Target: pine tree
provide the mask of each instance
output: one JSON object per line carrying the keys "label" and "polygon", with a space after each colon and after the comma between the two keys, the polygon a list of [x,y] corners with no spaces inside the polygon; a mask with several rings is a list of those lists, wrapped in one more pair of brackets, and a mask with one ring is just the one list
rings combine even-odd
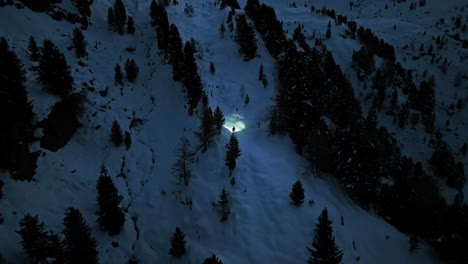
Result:
{"label": "pine tree", "polygon": [[33,263],[41,263],[48,258],[53,258],[57,261],[62,260],[62,245],[60,240],[57,235],[47,233],[44,229],[43,223],[39,223],[38,216],[33,216],[26,214],[19,223],[21,229],[17,232],[21,237],[22,240],[21,243],[23,250]]}
{"label": "pine tree", "polygon": [[232,133],[229,141],[226,145],[226,149],[225,164],[228,168],[230,172],[231,177],[232,175],[232,171],[235,169],[236,165],[236,160],[241,154],[241,152],[237,138],[234,133]]}
{"label": "pine tree", "polygon": [[134,82],[138,76],[139,70],[139,69],[136,63],[133,59],[127,59],[124,66],[126,75],[126,79],[130,82]]}
{"label": "pine tree", "polygon": [[225,118],[223,113],[219,107],[218,105],[215,110],[213,118],[214,120],[214,124],[219,135],[221,132],[222,128],[225,123]]}
{"label": "pine tree", "polygon": [[134,20],[132,16],[129,16],[127,22],[127,32],[128,34],[133,35],[135,32],[135,27]]}
{"label": "pine tree", "polygon": [[73,5],[78,9],[78,11],[81,16],[90,17],[91,15],[91,11],[90,7],[93,3],[94,0],[72,0]]}
{"label": "pine tree", "polygon": [[202,264],[223,264],[223,262],[218,258],[217,257],[214,253],[211,257],[207,257]]}
{"label": "pine tree", "polygon": [[257,56],[257,45],[256,41],[255,32],[252,27],[252,26],[248,24],[246,20],[245,15],[236,16],[236,34],[235,39],[239,46],[239,52],[243,57],[244,61],[249,61]]}
{"label": "pine tree", "polygon": [[183,64],[183,53],[182,40],[180,34],[176,25],[172,23],[169,29],[168,50],[168,59],[169,63],[173,65],[173,81],[181,81],[184,73]]}
{"label": "pine tree", "polygon": [[185,42],[184,51],[183,63],[184,67],[184,75],[182,79],[184,86],[187,90],[187,96],[189,107],[189,114],[192,114],[194,109],[196,108],[200,100],[203,93],[203,89],[201,80],[200,76],[198,72],[198,68],[194,56],[193,47],[189,41]]}
{"label": "pine tree", "polygon": [[126,131],[125,134],[124,139],[124,141],[126,148],[127,151],[131,146],[132,142],[131,135],[129,131]]}
{"label": "pine tree", "polygon": [[81,58],[87,56],[87,54],[86,47],[87,43],[82,32],[79,28],[75,28],[73,31],[73,45],[75,49],[75,53],[78,58]]}
{"label": "pine tree", "polygon": [[122,85],[123,85],[123,80],[124,76],[121,68],[119,64],[116,64],[115,68],[114,69],[115,74],[114,75],[114,80],[115,84]]}
{"label": "pine tree", "polygon": [[294,205],[299,206],[304,202],[304,198],[305,198],[304,194],[304,190],[302,184],[300,180],[298,180],[293,184],[292,189],[292,190],[289,195],[289,196],[294,204]]}
{"label": "pine tree", "polygon": [[67,95],[72,91],[74,81],[71,75],[70,68],[66,62],[64,54],[60,52],[53,42],[49,40],[44,40],[41,50],[41,56],[39,61],[38,78],[45,87],[45,89],[51,93],[62,97]]}
{"label": "pine tree", "polygon": [[113,28],[121,35],[123,35],[127,19],[126,9],[122,1],[123,0],[115,0],[113,7],[113,15],[115,27]]}
{"label": "pine tree", "polygon": [[98,216],[97,221],[100,227],[103,231],[108,232],[110,236],[118,235],[121,231],[125,222],[125,214],[123,210],[120,206],[120,203],[123,197],[119,195],[117,190],[111,178],[108,174],[106,168],[102,164],[100,175],[98,179],[96,188],[98,194],[97,198],[98,202]]}
{"label": "pine tree", "polygon": [[216,205],[220,211],[221,215],[221,217],[220,221],[223,222],[227,221],[231,212],[230,205],[230,201],[229,196],[227,192],[224,187],[223,187],[219,195],[219,199],[216,204]]}
{"label": "pine tree", "polygon": [[160,7],[158,3],[154,0],[152,0],[150,6],[150,10],[151,26],[156,26],[157,24],[158,14],[160,11]]}
{"label": "pine tree", "polygon": [[39,48],[35,39],[33,36],[30,36],[28,44],[28,52],[32,61],[38,61],[40,57],[40,53]]}
{"label": "pine tree", "polygon": [[203,152],[205,152],[208,148],[210,146],[215,134],[214,125],[214,123],[212,111],[210,107],[206,108],[205,108],[202,114],[200,127],[200,131],[195,133],[197,137],[198,137],[200,142],[199,147],[202,151]]}
{"label": "pine tree", "polygon": [[327,208],[324,208],[318,219],[318,223],[316,225],[314,238],[311,248],[307,247],[308,251],[312,254],[311,255],[308,260],[308,264],[319,264],[323,263],[332,264],[337,264],[342,263],[343,254],[336,244],[333,234],[332,220],[329,220]]}
{"label": "pine tree", "polygon": [[215,66],[213,62],[210,62],[209,68],[211,76],[212,75],[214,75],[216,71]]}
{"label": "pine tree", "polygon": [[111,130],[110,137],[111,141],[114,145],[118,147],[122,145],[123,141],[123,134],[119,123],[115,120],[114,119],[113,124]]}
{"label": "pine tree", "polygon": [[190,164],[193,163],[195,154],[194,152],[190,150],[190,144],[188,140],[183,136],[180,140],[179,146],[177,149],[177,160],[172,167],[172,171],[176,178],[177,183],[179,184],[183,183],[186,187],[189,184],[191,176]]}
{"label": "pine tree", "polygon": [[113,30],[116,26],[115,16],[114,15],[114,11],[112,7],[109,7],[108,10],[107,16],[107,20],[109,28]]}
{"label": "pine tree", "polygon": [[64,226],[64,254],[65,258],[69,264],[81,264],[85,263],[90,264],[99,264],[97,245],[97,241],[92,235],[91,228],[86,223],[82,216],[81,212],[77,209],[71,207],[66,209],[63,222]]}
{"label": "pine tree", "polygon": [[[28,96],[25,85],[26,80],[24,67],[21,61],[9,47],[8,43],[5,38],[0,37],[0,118],[1,122],[0,137],[0,169],[9,170],[13,177],[20,180],[31,180],[35,172],[35,161],[29,154],[29,145],[34,140],[33,117],[32,105],[28,100]],[[25,165],[31,160],[30,166]],[[22,141],[22,145],[17,143]]]}
{"label": "pine tree", "polygon": [[180,227],[176,227],[176,229],[171,239],[171,247],[169,251],[169,253],[172,257],[170,258],[180,258],[184,255],[186,254],[186,245],[187,241],[185,239],[185,234],[178,228]]}
{"label": "pine tree", "polygon": [[263,80],[264,76],[263,65],[262,63],[259,68],[259,71],[258,80],[261,80],[259,81]]}

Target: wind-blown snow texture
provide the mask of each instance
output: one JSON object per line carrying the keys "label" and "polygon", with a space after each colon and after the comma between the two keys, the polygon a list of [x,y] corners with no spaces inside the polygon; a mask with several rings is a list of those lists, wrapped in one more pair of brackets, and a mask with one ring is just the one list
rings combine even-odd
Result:
{"label": "wind-blown snow texture", "polygon": [[[27,259],[21,250],[17,233],[19,220],[27,213],[38,214],[46,229],[61,232],[64,208],[73,206],[81,210],[99,242],[100,263],[126,263],[133,254],[140,263],[169,263],[169,240],[176,225],[185,232],[189,251],[178,263],[200,263],[213,253],[226,263],[305,263],[309,254],[306,248],[312,241],[315,221],[323,208],[327,207],[332,220],[337,243],[344,253],[343,263],[356,263],[356,258],[360,257],[359,263],[435,263],[429,247],[423,244],[415,254],[408,251],[408,237],[378,217],[357,207],[334,183],[313,177],[302,158],[296,154],[293,143],[285,136],[270,136],[267,131],[267,113],[275,92],[276,81],[275,60],[268,54],[259,35],[259,57],[247,63],[241,59],[229,30],[222,39],[218,29],[226,18],[228,9],[220,11],[211,1],[192,1],[195,16],[187,17],[183,11],[186,0],[180,0],[180,5],[167,7],[170,22],[177,25],[184,41],[194,38],[199,42],[198,66],[212,109],[219,105],[226,116],[226,127],[207,152],[197,154],[192,181],[187,188],[176,185],[170,168],[176,159],[176,149],[180,138],[185,135],[195,147],[199,122],[197,115],[187,116],[182,84],[173,82],[171,66],[163,64],[158,54],[155,31],[149,24],[149,0],[124,0],[128,14],[135,17],[136,34],[121,36],[108,30],[106,14],[113,1],[94,1],[90,27],[83,32],[88,43],[88,59],[85,67],[78,66],[73,50],[66,49],[71,43],[71,33],[76,26],[65,21],[57,22],[47,15],[9,6],[0,8],[0,35],[5,37],[28,69],[32,67],[26,51],[28,36],[33,35],[39,43],[50,38],[65,54],[75,79],[75,89],[81,91],[83,82],[92,82],[97,92],[89,92],[82,121],[83,125],[64,148],[55,153],[41,149],[44,154],[39,159],[35,182],[15,182],[5,176],[4,196],[0,201],[0,211],[4,220],[0,227],[0,254],[10,263],[26,263]],[[432,22],[440,15],[414,17],[402,7],[403,16],[397,16],[399,6],[383,11],[384,4],[361,1],[360,11],[352,13],[359,24],[370,27],[381,37],[395,46],[406,37],[421,40],[416,34],[426,27],[426,18]],[[123,199],[123,205],[128,211],[126,222],[121,234],[112,238],[98,228],[96,221],[96,184],[101,163],[106,165]],[[288,1],[271,0],[266,2],[274,7],[285,28],[292,32],[295,21],[304,24],[307,32],[325,34],[328,18],[310,13],[310,8],[303,7],[304,3],[335,8],[338,13],[349,14],[347,1],[296,1],[298,8],[290,8]],[[29,69],[27,86],[38,121],[46,117],[56,99],[43,91],[35,79],[35,73]],[[358,48],[357,42],[343,40],[338,37],[339,27],[333,26],[333,36],[326,44],[345,72],[350,72],[351,51]],[[123,64],[127,58],[134,59],[141,70],[136,83],[124,85],[122,97],[119,88],[112,83],[115,63]],[[225,146],[234,125],[243,152],[233,173],[237,184],[232,187],[229,182],[229,172],[224,165]],[[231,196],[232,214],[227,223],[220,223],[219,216],[209,203],[216,200],[222,187],[226,187]],[[118,120],[124,130],[130,130],[133,144],[129,150],[114,147],[108,139],[113,120]],[[398,138],[405,152],[426,160],[431,151],[424,149],[420,155],[410,142],[421,142],[417,130]],[[298,179],[302,179],[307,202],[300,208],[292,207],[288,196],[291,186]],[[270,84],[265,89],[257,78],[260,63]],[[427,9],[447,14],[449,9],[434,4],[440,1],[428,1]],[[142,125],[129,129],[132,114],[144,121]],[[240,89],[250,96],[250,103],[245,106]],[[126,178],[118,177],[124,157]],[[101,97],[97,91],[104,89],[110,87],[108,97]],[[216,74],[210,75],[209,62],[215,62]],[[467,128],[461,115],[459,121],[452,125]],[[191,207],[181,203],[188,197],[194,202]],[[392,32],[395,23],[406,30]],[[75,10],[68,0],[61,7]],[[456,146],[465,139],[452,137]],[[135,53],[125,52],[126,47],[135,47]],[[309,199],[316,201],[314,207],[307,204]],[[110,244],[118,240],[119,245],[116,249]],[[397,56],[405,56],[398,48]],[[339,222],[342,215],[344,219],[344,226]],[[411,67],[425,67],[414,63]],[[243,7],[246,1],[238,1]],[[32,149],[40,149],[37,143]]]}

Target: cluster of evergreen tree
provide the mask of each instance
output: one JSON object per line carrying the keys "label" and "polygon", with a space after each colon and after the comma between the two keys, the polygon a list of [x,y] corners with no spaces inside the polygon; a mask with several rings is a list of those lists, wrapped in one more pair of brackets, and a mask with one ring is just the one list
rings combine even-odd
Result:
{"label": "cluster of evergreen tree", "polygon": [[198,67],[194,55],[194,47],[190,41],[186,41],[184,45],[182,45],[182,40],[177,27],[174,23],[169,26],[169,21],[164,6],[154,1],[151,2],[150,11],[151,23],[155,28],[157,35],[158,47],[163,53],[165,57],[173,67],[173,79],[182,82],[186,91],[187,103],[189,107],[189,114],[192,115],[203,95],[203,87],[201,78],[198,72]]}
{"label": "cluster of evergreen tree", "polygon": [[205,92],[202,97],[202,114],[200,117],[200,127],[199,131],[195,133],[199,140],[198,148],[203,152],[205,152],[211,144],[216,134],[220,134],[225,121],[224,115],[219,106],[217,106],[214,113],[209,105],[208,97]]}
{"label": "cluster of evergreen tree", "polygon": [[73,5],[76,7],[81,17],[80,16],[80,20],[82,27],[80,27],[84,30],[88,27],[90,16],[91,18],[91,5],[93,4],[94,0],[72,0]]}
{"label": "cluster of evergreen tree", "polygon": [[97,221],[102,230],[106,232],[112,236],[118,235],[121,231],[125,222],[125,214],[123,210],[124,209],[120,207],[120,203],[123,197],[119,195],[117,190],[111,178],[108,174],[107,170],[104,165],[102,165],[96,188],[98,196],[97,198],[98,202],[98,216]]}
{"label": "cluster of evergreen tree", "polygon": [[[287,133],[296,145],[298,150],[317,170],[327,172],[336,177],[342,186],[361,206],[373,209],[402,231],[427,241],[436,248],[440,255],[455,263],[466,260],[466,252],[456,251],[451,246],[468,238],[467,233],[458,227],[467,223],[464,215],[468,212],[464,203],[448,206],[441,194],[433,177],[424,172],[421,165],[401,155],[395,141],[384,128],[378,127],[376,120],[376,109],[383,104],[386,96],[385,87],[390,86],[401,88],[401,92],[408,96],[408,106],[425,113],[427,120],[425,126],[429,132],[433,122],[434,110],[434,85],[431,79],[422,83],[418,89],[412,80],[411,72],[403,69],[399,63],[394,62],[394,50],[379,41],[367,40],[374,43],[365,46],[367,51],[386,59],[375,84],[384,83],[381,87],[376,87],[377,102],[366,119],[362,117],[359,104],[354,97],[351,86],[335,62],[331,53],[325,49],[305,51],[299,51],[293,41],[281,41],[283,32],[273,10],[260,4],[255,0],[249,0],[245,9],[247,15],[255,22],[255,26],[264,39],[270,53],[278,60],[281,85],[271,114],[270,127],[273,132]],[[393,89],[390,105],[394,105],[396,113],[398,93]],[[444,160],[452,164],[444,153],[445,159],[437,155],[444,152],[443,148],[435,151],[436,160]],[[355,23],[348,21],[349,28],[355,28]],[[276,34],[277,39],[268,39],[272,34]],[[454,220],[454,215],[460,217],[461,221]],[[455,164],[450,170],[457,171]],[[359,32],[365,40],[365,33]],[[274,32],[275,24],[279,29]],[[447,223],[455,225],[449,227]]]}
{"label": "cluster of evergreen tree", "polygon": [[236,34],[235,39],[239,46],[239,53],[243,56],[244,61],[248,61],[256,57],[257,53],[257,45],[256,41],[255,32],[251,25],[247,23],[245,15],[236,15]]}
{"label": "cluster of evergreen tree", "polygon": [[99,263],[97,246],[97,242],[93,236],[90,228],[83,218],[81,213],[78,209],[70,207],[65,210],[65,215],[63,221],[64,226],[63,233],[63,240],[59,235],[49,231],[45,231],[43,222],[39,222],[38,216],[25,215],[19,223],[21,229],[17,232],[21,238],[21,244],[24,252],[29,258],[32,263],[50,263],[51,260],[54,263],[76,264],[81,263],[86,263],[95,264]]}
{"label": "cluster of evergreen tree", "polygon": [[52,94],[57,95],[62,97],[70,94],[73,88],[73,84],[74,80],[71,74],[70,68],[67,63],[64,55],[51,40],[44,40],[43,44],[40,50],[41,54],[39,59],[38,76],[38,80],[43,84],[45,89]]}
{"label": "cluster of evergreen tree", "polygon": [[382,39],[380,39],[376,36],[373,33],[369,28],[365,29],[361,26],[357,31],[357,35],[361,41],[366,47],[369,52],[389,61],[394,62],[395,60],[395,50],[393,46],[387,43]]}
{"label": "cluster of evergreen tree", "polygon": [[354,51],[352,57],[352,67],[356,70],[357,76],[359,80],[365,80],[375,69],[375,65],[374,56],[372,53],[368,52],[366,48],[362,45],[361,47],[358,51]]}
{"label": "cluster of evergreen tree", "polygon": [[31,180],[35,173],[38,152],[34,153],[29,153],[29,145],[34,141],[33,114],[31,102],[30,104],[25,85],[26,80],[24,67],[21,61],[12,50],[10,50],[8,42],[5,38],[0,37],[0,118],[2,121],[0,127],[0,165],[0,169],[8,170],[14,179],[25,180]]}
{"label": "cluster of evergreen tree", "polygon": [[[107,18],[109,27],[113,30],[117,32],[121,35],[125,34],[125,30],[127,23],[127,16],[126,9],[122,1],[123,0],[115,0],[113,6],[114,7],[109,7],[108,11],[108,15]],[[134,28],[133,19],[132,19],[130,27],[131,27],[133,31],[134,33]]]}

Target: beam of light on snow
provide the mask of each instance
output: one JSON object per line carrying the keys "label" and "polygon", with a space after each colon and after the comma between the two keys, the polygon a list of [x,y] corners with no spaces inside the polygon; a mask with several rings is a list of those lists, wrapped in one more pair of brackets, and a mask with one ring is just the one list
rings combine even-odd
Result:
{"label": "beam of light on snow", "polygon": [[240,115],[235,113],[228,116],[225,116],[225,123],[223,126],[223,127],[231,132],[233,132],[233,127],[234,129],[234,133],[239,132],[245,129],[246,127],[244,122],[243,121],[244,117]]}

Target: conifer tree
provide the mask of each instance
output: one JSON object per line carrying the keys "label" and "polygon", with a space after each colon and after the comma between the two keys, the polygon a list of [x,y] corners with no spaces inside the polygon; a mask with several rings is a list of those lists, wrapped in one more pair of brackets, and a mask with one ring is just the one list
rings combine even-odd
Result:
{"label": "conifer tree", "polygon": [[305,195],[304,194],[304,190],[302,184],[300,180],[297,180],[294,184],[293,183],[292,190],[289,195],[294,205],[299,206],[304,202]]}
{"label": "conifer tree", "polygon": [[195,133],[196,135],[199,139],[200,143],[199,144],[199,148],[203,151],[201,152],[205,152],[208,148],[210,146],[215,134],[214,125],[214,123],[212,111],[210,107],[206,107],[208,108],[203,109],[202,117],[201,118],[200,131]]}
{"label": "conifer tree", "polygon": [[227,221],[231,212],[230,206],[230,202],[229,195],[225,189],[224,187],[223,187],[219,195],[219,199],[216,204],[216,205],[220,211],[221,215],[221,217],[220,221],[223,222]]}
{"label": "conifer tree", "polygon": [[186,187],[189,183],[191,178],[191,171],[190,164],[193,163],[195,154],[190,148],[190,144],[188,140],[184,137],[182,137],[176,152],[177,156],[177,161],[173,164],[172,171],[176,178],[177,183],[179,184],[183,183]]}
{"label": "conifer tree", "polygon": [[307,247],[308,251],[312,254],[311,255],[308,260],[308,264],[319,264],[323,263],[332,264],[337,264],[342,263],[343,254],[336,244],[333,234],[332,220],[329,220],[327,208],[324,208],[318,219],[318,221],[316,225],[314,238],[311,248]]}
{"label": "conifer tree", "polygon": [[183,60],[184,70],[183,84],[187,91],[187,96],[189,107],[189,114],[192,114],[194,109],[196,108],[200,100],[203,93],[203,89],[201,79],[199,74],[198,69],[194,56],[193,48],[189,40],[185,43],[183,55],[184,54]]}
{"label": "conifer tree", "polygon": [[186,254],[186,245],[187,241],[185,239],[185,234],[181,231],[179,227],[176,227],[176,229],[171,239],[171,246],[169,252],[169,253],[172,257],[170,258],[176,258],[180,259],[182,256]]}
{"label": "conifer tree", "polygon": [[119,64],[116,64],[115,68],[114,69],[114,80],[115,84],[122,85],[123,85],[123,80],[124,76],[121,68]]}
{"label": "conifer tree", "polygon": [[132,16],[129,16],[127,22],[127,32],[128,34],[133,35],[135,32],[135,27],[134,20]]}
{"label": "conifer tree", "polygon": [[21,237],[22,240],[21,243],[23,250],[33,263],[41,263],[48,258],[52,258],[58,261],[62,260],[62,245],[60,240],[57,235],[52,233],[49,235],[44,229],[43,223],[39,223],[38,216],[33,216],[26,214],[19,223],[21,229],[17,232]]}
{"label": "conifer tree", "polygon": [[64,254],[65,258],[69,264],[81,264],[85,263],[90,264],[98,264],[99,262],[97,246],[97,241],[93,236],[90,228],[83,218],[81,212],[75,208],[71,207],[66,209],[63,222],[64,226]]}
{"label": "conifer tree", "polygon": [[213,62],[210,62],[209,68],[211,76],[212,75],[214,75],[216,71],[215,66]]}
{"label": "conifer tree", "polygon": [[183,64],[183,51],[182,40],[180,34],[176,25],[172,23],[169,29],[168,50],[168,60],[171,65],[172,63],[173,71],[173,81],[181,81],[184,73]]}
{"label": "conifer tree", "polygon": [[106,168],[102,164],[100,175],[98,179],[96,189],[97,187],[98,212],[98,216],[97,221],[100,227],[103,231],[107,232],[112,236],[118,235],[121,231],[125,222],[125,214],[123,210],[120,206],[120,203],[123,197],[119,195],[117,190],[111,178],[108,174]]}
{"label": "conifer tree", "polygon": [[263,68],[263,64],[261,64],[259,68],[259,71],[258,80],[261,80],[259,81],[263,80],[264,76]]}
{"label": "conifer tree", "polygon": [[114,119],[113,124],[111,130],[110,137],[111,141],[114,145],[118,147],[122,145],[123,141],[123,134],[119,123],[115,120]]}
{"label": "conifer tree", "polygon": [[160,7],[158,3],[154,0],[152,0],[150,6],[150,12],[151,24],[152,26],[156,26],[157,23],[158,13],[160,9]]}
{"label": "conifer tree", "polygon": [[214,253],[211,257],[207,257],[202,264],[223,264],[223,263]]}
{"label": "conifer tree", "polygon": [[87,43],[82,32],[79,28],[75,28],[73,31],[73,45],[75,49],[75,53],[78,58],[81,58],[87,56],[87,54],[86,47]]}
{"label": "conifer tree", "polygon": [[93,3],[94,0],[72,0],[73,5],[78,9],[78,11],[81,16],[90,17],[91,15],[91,11],[90,7]]}
{"label": "conifer tree", "polygon": [[[0,118],[2,125],[0,131],[0,169],[9,170],[12,175],[15,179],[25,180],[29,180],[33,177],[35,168],[35,161],[29,154],[29,145],[33,140],[34,133],[33,124],[33,115],[32,106],[28,99],[25,83],[26,79],[25,72],[22,62],[10,48],[5,38],[0,38]],[[25,169],[32,169],[27,173],[20,173],[20,171],[26,172]],[[31,161],[31,166],[25,166],[28,161]],[[22,145],[17,143],[22,141]]]}
{"label": "conifer tree", "polygon": [[126,79],[131,82],[134,82],[138,76],[139,70],[139,69],[136,63],[133,59],[127,59],[124,66],[126,75]]}
{"label": "conifer tree", "polygon": [[72,91],[74,81],[71,75],[70,68],[66,62],[64,54],[60,52],[53,42],[49,40],[44,40],[41,50],[41,54],[39,62],[38,77],[39,81],[45,86],[45,89],[51,93],[62,97],[67,95]]}
{"label": "conifer tree", "polygon": [[32,61],[38,61],[40,57],[40,53],[39,48],[35,39],[33,36],[30,36],[28,44],[28,52]]}
{"label": "conifer tree", "polygon": [[236,16],[236,34],[235,39],[239,46],[239,52],[243,57],[244,61],[248,61],[254,58],[257,54],[257,45],[256,41],[255,32],[252,27],[248,24],[246,20],[245,15]]}
{"label": "conifer tree", "polygon": [[225,164],[228,168],[230,172],[231,177],[232,176],[232,172],[235,168],[236,166],[236,162],[237,158],[241,155],[241,152],[237,138],[234,133],[232,133],[229,141],[226,145],[226,149]]}
{"label": "conifer tree", "polygon": [[131,135],[129,131],[126,131],[125,134],[124,139],[124,141],[126,148],[127,151],[131,146],[132,142]]}
{"label": "conifer tree", "polygon": [[109,7],[108,10],[107,16],[107,20],[109,28],[113,30],[116,26],[116,20],[115,22],[114,12],[112,7]]}
{"label": "conifer tree", "polygon": [[115,28],[113,29],[115,30],[121,35],[123,35],[127,19],[126,9],[122,1],[123,0],[115,0],[113,7],[113,15]]}
{"label": "conifer tree", "polygon": [[214,120],[214,124],[219,135],[221,132],[221,130],[222,128],[225,123],[225,118],[223,113],[219,107],[218,105],[215,110],[213,118]]}

